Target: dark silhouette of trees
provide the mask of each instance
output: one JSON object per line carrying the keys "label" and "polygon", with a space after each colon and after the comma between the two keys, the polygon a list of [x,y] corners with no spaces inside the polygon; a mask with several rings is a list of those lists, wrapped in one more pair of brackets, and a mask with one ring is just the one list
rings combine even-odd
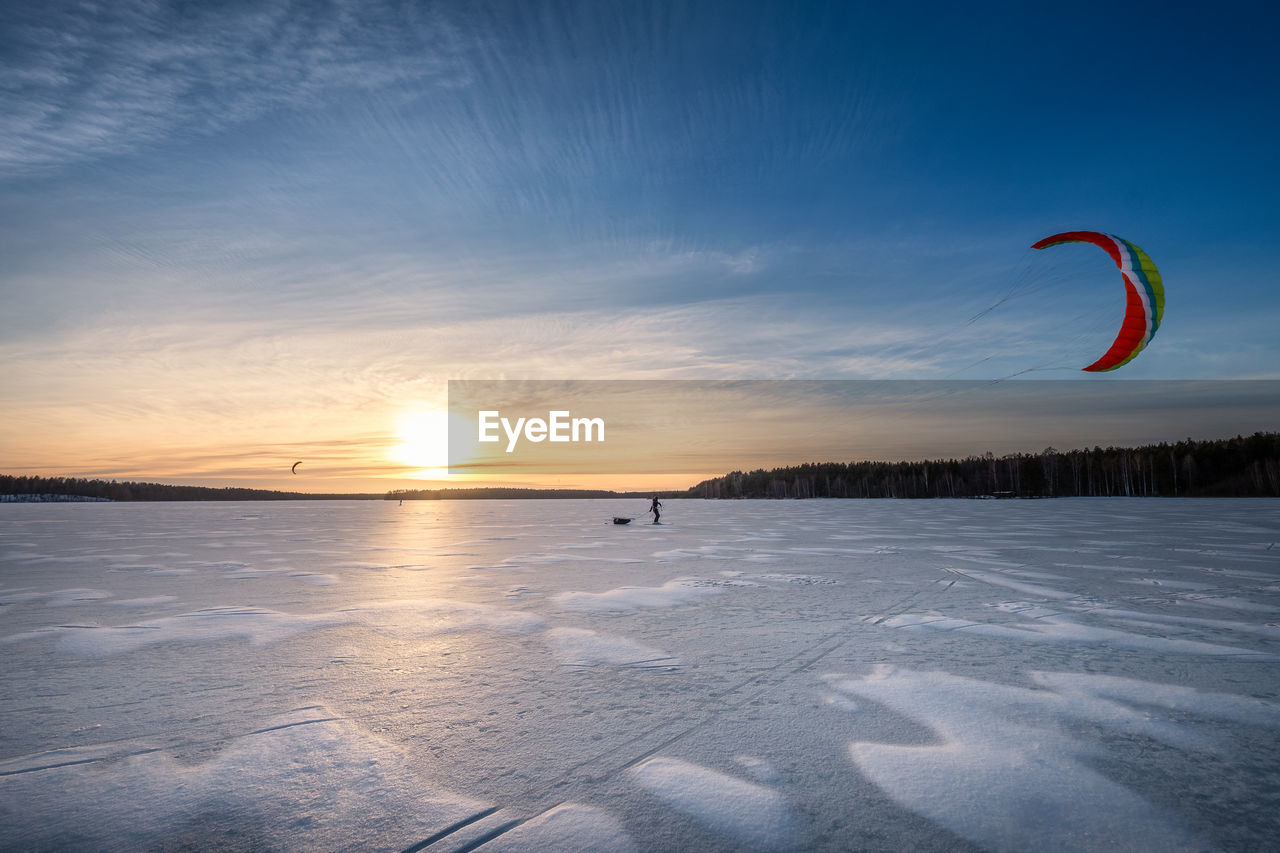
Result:
{"label": "dark silhouette of trees", "polygon": [[[602,490],[506,488],[455,488],[436,490],[403,490],[374,494],[317,494],[228,487],[219,488],[52,477],[0,475],[0,496],[15,496],[19,498],[55,500],[73,497],[118,501],[248,501],[271,500],[397,500],[564,498],[619,498],[652,497],[651,493],[624,493]],[[668,492],[661,496],[675,496],[682,493]]]}
{"label": "dark silhouette of trees", "polygon": [[[619,492],[604,490],[555,489],[492,487],[488,488],[451,488],[435,490],[394,490],[385,495],[388,500],[403,500],[514,499],[598,499],[647,498],[652,497],[653,493]],[[683,496],[683,493],[658,493],[663,496]]]}
{"label": "dark silhouette of trees", "polygon": [[1237,497],[1280,496],[1280,433],[1259,433],[1219,441],[1186,441],[1130,448],[1099,448],[1065,451],[1049,447],[1039,453],[1010,455],[998,458],[991,453],[959,459],[900,462],[811,463],[770,470],[738,471],[695,485],[687,496],[707,498],[831,498],[1048,497],[1086,496]]}
{"label": "dark silhouette of trees", "polygon": [[381,499],[382,494],[316,494],[229,487],[219,488],[74,478],[0,475],[0,495],[23,495],[76,496],[98,498],[116,501],[235,501],[280,500],[368,499]]}

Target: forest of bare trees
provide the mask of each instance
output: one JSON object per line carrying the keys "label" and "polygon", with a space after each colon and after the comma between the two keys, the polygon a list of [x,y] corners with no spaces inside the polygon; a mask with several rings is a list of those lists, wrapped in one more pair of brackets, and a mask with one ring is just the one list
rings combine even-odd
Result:
{"label": "forest of bare trees", "polygon": [[997,457],[991,454],[958,459],[903,462],[812,463],[769,470],[738,471],[700,483],[689,490],[689,496],[708,498],[887,498],[1125,496],[1162,497],[1280,496],[1280,433],[1259,433],[1219,441],[1192,441],[1127,448],[1112,447],[1062,451],[1050,447],[1041,452]]}

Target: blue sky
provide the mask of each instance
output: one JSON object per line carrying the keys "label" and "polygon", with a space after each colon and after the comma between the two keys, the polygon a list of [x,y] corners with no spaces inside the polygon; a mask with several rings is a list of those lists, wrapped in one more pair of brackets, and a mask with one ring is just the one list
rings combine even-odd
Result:
{"label": "blue sky", "polygon": [[1277,378],[1277,226],[1280,66],[1271,43],[1280,15],[1265,4],[1075,4],[1071,6],[819,3],[144,3],[7,4],[0,42],[0,351],[6,360],[7,468],[47,470],[82,452],[74,471],[240,479],[295,448],[338,447],[329,469],[336,480],[392,476],[369,452],[393,442],[398,417],[441,404],[447,378],[1000,378],[1034,367],[1036,378],[1073,378],[1111,342],[1123,307],[1119,277],[1091,247],[1026,248],[1045,234],[1082,227],[1120,234],[1146,249],[1161,267],[1169,294],[1164,325],[1147,351],[1111,378]]}

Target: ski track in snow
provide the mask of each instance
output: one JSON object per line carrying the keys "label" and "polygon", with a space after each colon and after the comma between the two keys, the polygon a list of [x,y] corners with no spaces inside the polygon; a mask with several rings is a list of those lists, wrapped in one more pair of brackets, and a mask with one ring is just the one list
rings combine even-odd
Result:
{"label": "ski track in snow", "polygon": [[566,802],[506,832],[476,848],[483,853],[523,853],[527,851],[580,851],[584,853],[633,853],[637,848],[620,821],[608,812],[598,808]]}

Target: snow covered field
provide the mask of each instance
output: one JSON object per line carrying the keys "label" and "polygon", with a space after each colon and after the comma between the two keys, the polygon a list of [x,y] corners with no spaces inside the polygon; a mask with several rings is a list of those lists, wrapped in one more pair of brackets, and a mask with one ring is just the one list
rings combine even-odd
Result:
{"label": "snow covered field", "polygon": [[1076,850],[1273,849],[1280,832],[1280,501],[1129,500],[669,502],[662,526],[608,524],[611,515],[644,511],[644,501],[0,505],[0,846],[7,850],[737,850]]}

